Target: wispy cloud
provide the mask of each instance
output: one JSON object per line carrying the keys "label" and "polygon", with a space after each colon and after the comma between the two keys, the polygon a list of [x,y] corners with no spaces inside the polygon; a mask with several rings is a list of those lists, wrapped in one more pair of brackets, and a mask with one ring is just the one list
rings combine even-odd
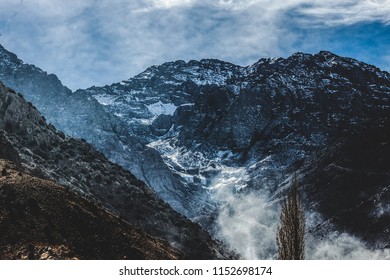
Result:
{"label": "wispy cloud", "polygon": [[369,249],[364,242],[355,237],[346,233],[341,233],[333,231],[322,237],[320,240],[316,239],[308,238],[307,243],[306,255],[308,259],[319,260],[319,259],[330,260],[390,260],[390,249]]}
{"label": "wispy cloud", "polygon": [[324,24],[332,26],[337,25],[349,25],[362,22],[377,21],[383,22],[385,24],[390,24],[390,0],[360,0],[362,1],[355,0],[343,1],[331,0],[329,1],[305,1],[297,7],[297,11],[304,16],[302,22],[306,24],[310,23],[320,25]]}
{"label": "wispy cloud", "polygon": [[[245,192],[238,193],[234,192],[237,186],[245,186],[245,173],[244,169],[232,169],[228,170],[224,169],[211,185],[213,198],[219,203],[218,215],[215,232],[218,239],[222,240],[229,246],[241,255],[245,259],[273,259],[277,258],[277,250],[276,239],[277,229],[280,224],[280,204],[269,198],[267,191],[261,192]],[[357,259],[390,259],[390,249],[375,249],[371,248],[360,239],[346,232],[339,232],[333,229],[333,225],[325,221],[319,213],[315,212],[306,212],[306,219],[305,252],[305,259],[332,259],[336,260]],[[327,234],[314,234],[316,228],[318,230],[318,225],[322,225],[323,230]],[[262,187],[267,189],[267,185]]]}
{"label": "wispy cloud", "polygon": [[[79,1],[45,0],[27,1],[1,0],[0,5],[0,42],[27,62],[33,63],[50,72],[56,73],[64,83],[74,89],[94,85],[102,85],[128,78],[142,71],[148,66],[178,59],[218,58],[242,65],[252,63],[261,57],[284,56],[301,49],[314,52],[321,48],[326,37],[319,40],[307,35],[315,28],[332,28],[360,23],[380,22],[384,26],[390,22],[390,0],[379,1],[371,0],[345,0],[341,1],[299,0],[280,1],[268,0],[221,0],[217,1],[197,0],[145,0],[123,1],[93,0]],[[304,42],[309,36],[312,41]]]}
{"label": "wispy cloud", "polygon": [[134,11],[137,12],[149,12],[156,9],[168,9],[180,7],[184,7],[193,5],[196,1],[194,0],[146,0],[145,3],[142,8]]}

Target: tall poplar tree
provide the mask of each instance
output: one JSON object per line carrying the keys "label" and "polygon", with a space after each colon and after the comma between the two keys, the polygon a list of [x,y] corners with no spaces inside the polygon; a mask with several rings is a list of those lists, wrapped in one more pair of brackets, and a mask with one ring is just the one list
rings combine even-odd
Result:
{"label": "tall poplar tree", "polygon": [[287,197],[282,202],[282,208],[280,218],[280,225],[278,229],[276,240],[278,249],[278,258],[282,260],[300,260],[304,259],[305,242],[304,238],[305,230],[305,216],[303,207],[298,189],[298,183],[296,177],[294,177]]}

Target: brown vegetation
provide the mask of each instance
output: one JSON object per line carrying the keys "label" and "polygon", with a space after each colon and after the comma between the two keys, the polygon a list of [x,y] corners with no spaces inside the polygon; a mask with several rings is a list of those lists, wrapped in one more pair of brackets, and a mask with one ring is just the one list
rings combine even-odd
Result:
{"label": "brown vegetation", "polygon": [[0,259],[173,259],[182,258],[181,254],[171,247],[168,243],[152,237],[108,212],[100,206],[85,199],[68,189],[50,181],[40,179],[18,171],[12,163],[8,161],[0,160],[0,170],[5,168],[8,173],[4,176],[0,176]]}

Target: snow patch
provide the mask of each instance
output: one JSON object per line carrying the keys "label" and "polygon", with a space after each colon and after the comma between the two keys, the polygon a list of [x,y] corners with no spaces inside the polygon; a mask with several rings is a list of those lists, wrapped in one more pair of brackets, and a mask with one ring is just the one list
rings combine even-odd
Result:
{"label": "snow patch", "polygon": [[186,104],[182,104],[178,107],[190,106],[194,106],[196,104],[194,103],[184,103]]}
{"label": "snow patch", "polygon": [[163,114],[166,115],[173,115],[177,107],[172,103],[163,103],[160,101],[156,102],[158,103],[154,103],[146,106],[151,113],[156,116]]}
{"label": "snow patch", "polygon": [[[209,188],[211,190],[223,188],[227,188],[231,191],[235,192],[239,191],[247,186],[247,184],[250,180],[250,178],[246,171],[246,168],[242,167],[236,167],[220,166],[220,172],[214,179]],[[216,195],[217,200],[224,199]]]}
{"label": "snow patch", "polygon": [[153,119],[136,119],[134,120],[142,125],[151,125],[153,121]]}
{"label": "snow patch", "polygon": [[105,106],[109,105],[113,105],[114,104],[117,97],[112,96],[107,94],[101,94],[99,95],[93,95],[93,96],[100,104]]}
{"label": "snow patch", "polygon": [[121,113],[114,113],[114,115],[120,118],[124,118],[125,116],[125,114]]}

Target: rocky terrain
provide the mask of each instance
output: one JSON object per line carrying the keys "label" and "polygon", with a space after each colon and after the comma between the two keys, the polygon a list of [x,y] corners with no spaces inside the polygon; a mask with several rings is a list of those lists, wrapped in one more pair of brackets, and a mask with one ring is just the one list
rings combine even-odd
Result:
{"label": "rocky terrain", "polygon": [[[261,59],[252,65],[244,67],[213,59],[168,62],[158,66],[153,66],[136,76],[125,81],[102,87],[93,87],[71,93],[58,80],[32,65],[25,64],[8,51],[0,49],[0,79],[20,92],[44,113],[48,120],[70,135],[85,139],[111,160],[131,171],[138,178],[154,189],[158,196],[180,213],[197,222],[214,235],[222,239],[248,258],[272,258],[275,252],[274,238],[279,200],[295,174],[298,178],[306,205],[308,232],[315,241],[327,239],[330,233],[351,235],[363,241],[359,245],[374,249],[389,249],[388,233],[390,212],[387,206],[389,191],[389,164],[387,160],[389,137],[387,133],[390,110],[390,74],[372,65],[323,51],[313,55],[298,52],[287,58]],[[264,241],[259,248],[253,249],[260,236]],[[61,102],[53,101],[61,96]]]}
{"label": "rocky terrain", "polygon": [[22,172],[10,161],[0,160],[0,168],[3,172],[0,177],[0,229],[2,236],[0,243],[0,259],[178,259],[184,257],[181,253],[170,246],[168,242],[152,237],[119,218],[111,214],[97,204],[87,200],[66,188],[53,182],[37,178]]}
{"label": "rocky terrain", "polygon": [[[282,190],[293,173],[300,173],[304,176],[308,166],[315,165],[319,151],[330,155],[333,148],[347,143],[352,138],[368,133],[370,128],[381,132],[390,112],[390,75],[373,66],[348,58],[343,58],[328,52],[321,52],[315,55],[297,53],[286,59],[262,59],[247,68],[216,60],[178,61],[152,67],[135,77],[124,82],[100,88],[93,87],[85,91],[104,105],[106,110],[126,121],[130,131],[145,139],[149,147],[156,149],[173,172],[182,178],[182,183],[202,206],[192,209],[198,214],[215,202],[212,189],[231,187],[235,192],[244,189],[256,189],[274,196]],[[314,196],[307,201],[310,205],[331,203]],[[333,208],[331,216],[337,216],[339,211]],[[354,153],[364,153],[364,147]]]}
{"label": "rocky terrain", "polygon": [[[160,156],[154,149],[146,147],[144,141],[136,135],[128,131],[127,127],[119,117],[106,112],[101,104],[89,95],[72,93],[70,89],[64,86],[54,74],[50,74],[33,65],[24,63],[14,54],[6,50],[0,44],[0,80],[7,86],[22,94],[30,102],[47,118],[49,123],[66,134],[73,137],[86,140],[113,162],[117,163],[129,170],[139,179],[144,181],[159,191],[160,196],[171,202],[173,208],[185,214],[189,214],[186,207],[181,204],[182,198],[187,195],[180,191],[181,185],[178,179],[164,163]],[[171,196],[178,199],[169,199]]]}
{"label": "rocky terrain", "polygon": [[[380,123],[372,123],[370,127],[361,131],[338,146],[318,153],[316,159],[306,164],[301,173],[305,175],[300,179],[310,208],[323,214],[328,224],[332,224],[341,232],[347,230],[359,236],[366,241],[374,248],[390,248],[390,219],[388,203],[390,198],[390,132],[390,123],[387,119]],[[323,229],[319,225],[312,230],[324,234]]]}
{"label": "rocky terrain", "polygon": [[224,250],[220,244],[212,240],[209,234],[202,230],[200,226],[195,224],[176,212],[167,204],[158,198],[154,192],[130,173],[119,166],[110,162],[100,153],[84,141],[74,139],[55,129],[55,127],[46,123],[44,118],[32,105],[27,103],[21,95],[0,84],[0,137],[1,143],[0,154],[4,159],[12,160],[26,172],[31,174],[35,177],[52,180],[94,203],[98,203],[108,210],[134,226],[140,228],[152,236],[165,240],[181,253],[184,258],[195,259],[202,258],[230,258],[229,253]]}

